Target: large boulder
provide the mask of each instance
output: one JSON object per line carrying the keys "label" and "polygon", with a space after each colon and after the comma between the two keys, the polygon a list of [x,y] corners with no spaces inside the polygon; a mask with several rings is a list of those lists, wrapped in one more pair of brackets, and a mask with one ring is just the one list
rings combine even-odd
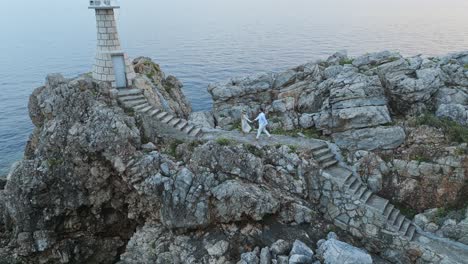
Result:
{"label": "large boulder", "polygon": [[[402,65],[398,69],[381,68],[379,74],[380,74],[380,78],[383,82],[387,93],[390,99],[390,103],[394,112],[404,114],[409,113],[416,108],[430,101],[433,95],[441,88],[445,85],[442,71],[438,68],[430,64],[424,66],[422,58],[413,58],[413,60],[403,60]],[[414,67],[415,64],[420,66]]]}
{"label": "large boulder", "polygon": [[454,104],[441,104],[437,110],[436,112],[436,116],[449,119],[454,121],[462,125],[468,125],[468,105]]}
{"label": "large boulder", "polygon": [[322,243],[321,241],[318,251],[319,256],[323,259],[325,264],[372,264],[373,262],[371,257],[368,253],[361,249],[355,247],[344,242],[338,240],[334,238],[330,238]]}
{"label": "large boulder", "polygon": [[403,128],[398,126],[394,126],[392,127],[384,127],[366,128],[354,130],[350,130],[343,132],[339,133],[335,133],[332,135],[335,142],[338,146],[348,149],[357,150],[393,149],[396,148],[404,142],[406,137],[405,132]]}

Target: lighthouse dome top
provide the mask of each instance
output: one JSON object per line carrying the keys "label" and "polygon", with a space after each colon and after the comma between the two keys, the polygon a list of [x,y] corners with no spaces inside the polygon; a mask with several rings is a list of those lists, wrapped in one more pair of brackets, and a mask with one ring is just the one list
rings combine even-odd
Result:
{"label": "lighthouse dome top", "polygon": [[117,0],[90,0],[89,3],[89,8],[92,9],[109,9],[120,8],[119,4]]}

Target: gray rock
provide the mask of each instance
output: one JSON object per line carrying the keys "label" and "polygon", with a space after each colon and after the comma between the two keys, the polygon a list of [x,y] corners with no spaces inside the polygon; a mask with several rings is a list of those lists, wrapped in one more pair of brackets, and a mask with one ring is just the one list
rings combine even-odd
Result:
{"label": "gray rock", "polygon": [[360,56],[354,59],[352,63],[354,67],[361,67],[365,66],[366,68],[375,67],[379,65],[399,59],[401,56],[400,54],[396,52],[387,51],[383,51],[381,52],[369,53],[362,56]]}
{"label": "gray rock", "polygon": [[308,264],[312,263],[312,259],[310,257],[303,255],[298,254],[294,254],[290,256],[289,260],[289,264]]}
{"label": "gray rock", "polygon": [[310,128],[314,126],[313,114],[302,114],[299,119],[299,123],[302,128]]}
{"label": "gray rock", "polygon": [[287,256],[281,255],[277,257],[277,263],[280,264],[289,264],[289,257]]}
{"label": "gray rock", "polygon": [[229,247],[229,242],[222,240],[220,241],[219,241],[214,244],[207,244],[205,247],[205,248],[210,256],[223,256],[227,251]]}
{"label": "gray rock", "polygon": [[380,127],[359,129],[355,130],[351,130],[344,132],[338,133],[334,133],[332,136],[334,140],[337,145],[343,148],[357,150],[393,149],[401,145],[404,141],[406,137],[405,130],[401,127],[396,126],[394,127]]}
{"label": "gray rock", "polygon": [[225,222],[229,222],[233,220],[238,221],[246,219],[246,217],[257,221],[262,220],[265,215],[276,213],[279,208],[279,201],[270,192],[252,184],[241,183],[237,181],[227,181],[211,190],[216,200],[213,202],[215,211],[214,211],[221,221]]}
{"label": "gray rock", "polygon": [[290,251],[290,245],[287,241],[283,240],[280,239],[273,243],[270,248],[271,252],[272,252],[273,258],[280,258],[276,256],[288,254],[287,253]]}
{"label": "gray rock", "polygon": [[305,244],[301,241],[299,240],[295,240],[293,244],[291,252],[290,251],[290,256],[295,255],[302,255],[310,259],[311,260],[314,254],[314,252]]}
{"label": "gray rock", "polygon": [[324,260],[324,264],[372,264],[373,262],[371,256],[366,252],[358,248],[352,246],[348,244],[337,240],[332,238],[321,244],[318,250],[319,254]]}
{"label": "gray rock", "polygon": [[151,142],[148,143],[143,145],[142,144],[142,149],[148,151],[153,151],[157,149],[157,147]]}
{"label": "gray rock", "polygon": [[245,253],[241,254],[241,259],[240,264],[259,264],[259,259],[255,252],[247,252],[249,253]]}
{"label": "gray rock", "polygon": [[198,125],[202,127],[211,128],[215,128],[215,120],[213,115],[210,111],[206,111],[204,112],[192,112],[189,117],[189,121],[190,121],[194,124]]}
{"label": "gray rock", "polygon": [[468,106],[464,105],[456,104],[441,104],[437,110],[436,115],[436,116],[444,118],[447,118],[456,122],[462,125],[468,125]]}
{"label": "gray rock", "polygon": [[267,247],[263,247],[260,253],[260,264],[271,264],[272,257],[271,256],[270,249]]}

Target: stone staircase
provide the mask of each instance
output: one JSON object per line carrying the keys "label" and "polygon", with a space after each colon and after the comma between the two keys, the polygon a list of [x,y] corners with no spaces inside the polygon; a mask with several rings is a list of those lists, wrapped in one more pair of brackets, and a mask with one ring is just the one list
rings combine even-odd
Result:
{"label": "stone staircase", "polygon": [[417,236],[416,227],[414,223],[403,215],[401,213],[390,201],[372,193],[362,181],[348,169],[340,165],[336,159],[335,155],[331,150],[328,145],[323,145],[311,150],[315,160],[317,160],[322,168],[324,170],[336,180],[341,183],[344,190],[354,198],[361,201],[362,203],[381,214],[386,220],[387,229],[398,233],[402,236],[411,241],[415,240]]}
{"label": "stone staircase", "polygon": [[197,138],[201,138],[204,134],[201,128],[195,125],[184,119],[176,117],[172,114],[162,110],[151,106],[143,94],[143,91],[139,89],[124,88],[118,90],[118,100],[123,106],[141,114],[143,114],[155,119],[171,128],[176,130],[190,137]]}

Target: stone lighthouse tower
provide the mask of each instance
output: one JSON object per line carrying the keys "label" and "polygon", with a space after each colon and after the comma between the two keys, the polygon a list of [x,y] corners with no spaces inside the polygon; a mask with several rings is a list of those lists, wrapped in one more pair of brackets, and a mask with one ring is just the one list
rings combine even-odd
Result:
{"label": "stone lighthouse tower", "polygon": [[114,9],[121,8],[115,0],[91,0],[89,3],[89,8],[95,10],[97,31],[97,48],[95,62],[93,66],[92,75],[95,80],[110,82],[114,88],[123,88],[131,85],[135,75],[132,65],[127,56],[122,50],[118,34],[114,13]]}

